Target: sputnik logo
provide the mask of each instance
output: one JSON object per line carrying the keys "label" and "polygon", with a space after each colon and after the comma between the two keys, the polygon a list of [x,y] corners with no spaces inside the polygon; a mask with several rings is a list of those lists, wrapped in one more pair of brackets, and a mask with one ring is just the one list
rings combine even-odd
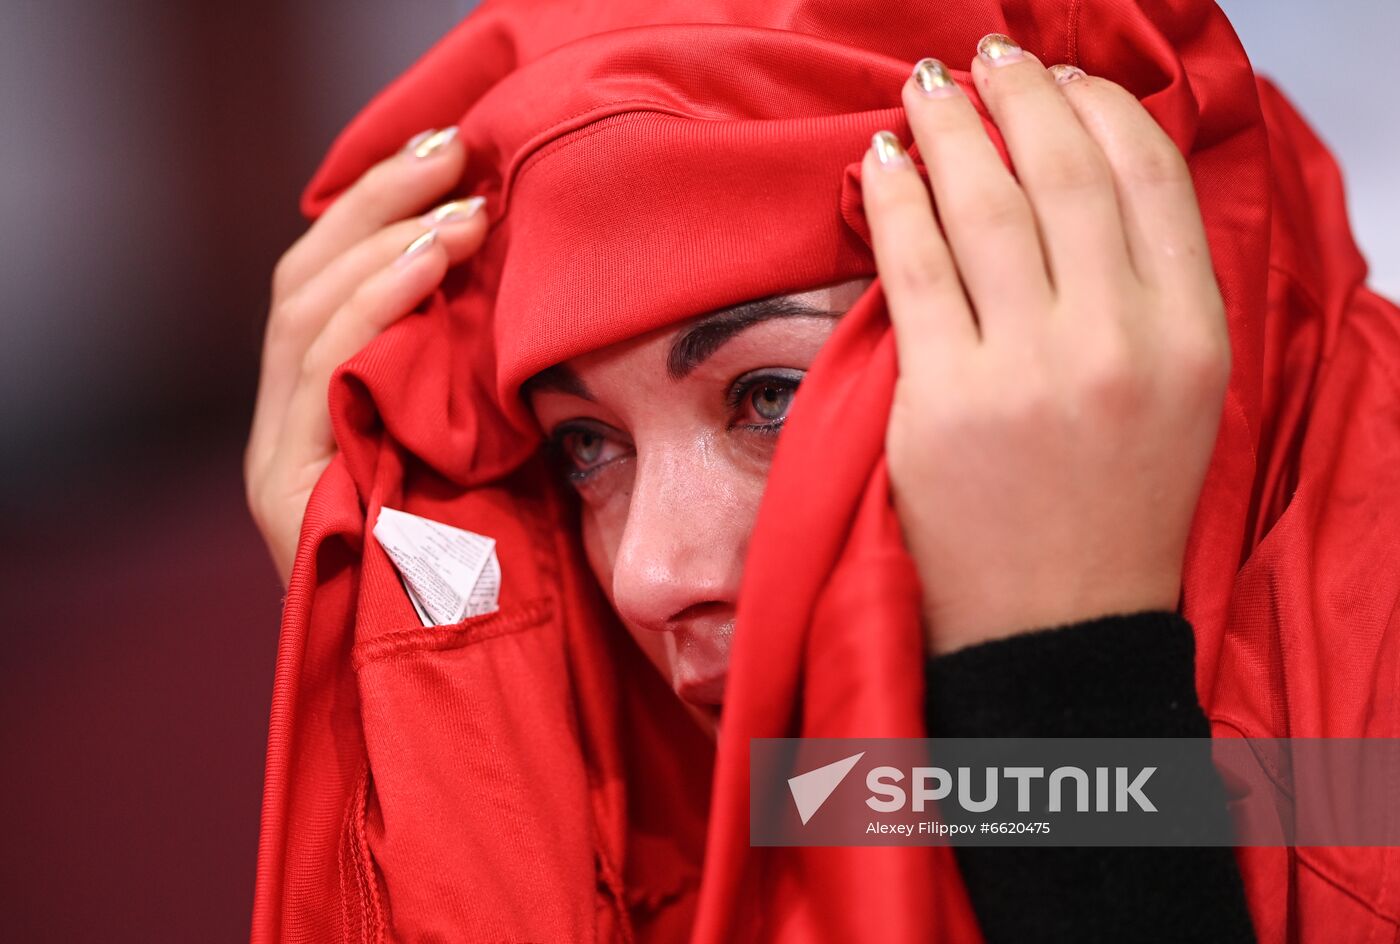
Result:
{"label": "sputnik logo", "polygon": [[865,753],[864,751],[788,779],[788,784],[803,825],[807,824]]}

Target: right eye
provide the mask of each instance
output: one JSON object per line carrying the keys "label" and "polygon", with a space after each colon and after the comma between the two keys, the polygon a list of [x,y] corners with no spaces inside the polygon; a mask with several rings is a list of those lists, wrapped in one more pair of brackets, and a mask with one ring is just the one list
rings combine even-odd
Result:
{"label": "right eye", "polygon": [[627,454],[628,447],[602,430],[592,426],[562,426],[552,436],[558,448],[570,465],[569,478],[574,481],[581,481],[610,462]]}

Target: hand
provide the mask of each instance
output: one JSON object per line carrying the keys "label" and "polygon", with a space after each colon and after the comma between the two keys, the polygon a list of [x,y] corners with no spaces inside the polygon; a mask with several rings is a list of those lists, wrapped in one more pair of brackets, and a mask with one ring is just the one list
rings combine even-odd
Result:
{"label": "hand", "polygon": [[484,240],[487,224],[479,199],[447,203],[423,215],[424,210],[458,183],[466,155],[452,130],[418,135],[398,154],[374,166],[339,197],[278,262],[273,277],[271,308],[263,348],[260,381],[244,465],[247,502],[285,585],[289,578],[304,514],[313,486],[336,452],[326,399],[330,373],[396,320],[411,311],[439,285],[449,267],[473,254]]}
{"label": "hand", "polygon": [[1231,364],[1227,325],[1189,172],[1181,153],[1131,94],[1109,81],[1063,66],[1048,70],[1005,37],[987,37],[972,67],[973,80],[1007,145],[1017,177],[1006,170],[971,103],[940,65],[925,59],[901,94],[930,181],[927,187],[891,134],[863,158],[863,195],[879,272],[896,337],[900,370],[885,444],[896,510],[922,581],[929,646],[937,654],[1000,636],[1116,613],[1177,607],[1187,535],[1214,445]]}

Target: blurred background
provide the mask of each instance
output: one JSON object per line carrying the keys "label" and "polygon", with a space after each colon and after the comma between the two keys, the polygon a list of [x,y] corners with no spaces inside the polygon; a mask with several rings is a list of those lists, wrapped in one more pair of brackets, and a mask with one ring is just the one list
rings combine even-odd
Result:
{"label": "blurred background", "polygon": [[[263,758],[282,589],[243,506],[241,466],[273,263],[305,227],[296,210],[299,192],[334,135],[365,101],[470,10],[472,0],[246,0],[237,4],[5,0],[0,9],[0,390],[0,597],[0,748],[7,819],[0,871],[10,941],[246,941],[249,924]],[[1400,174],[1400,108],[1393,97],[1400,69],[1376,38],[1400,34],[1400,3],[1358,0],[1332,5],[1231,0],[1224,3],[1258,69],[1276,79],[1333,149],[1344,168],[1355,230],[1382,293],[1400,298]]]}

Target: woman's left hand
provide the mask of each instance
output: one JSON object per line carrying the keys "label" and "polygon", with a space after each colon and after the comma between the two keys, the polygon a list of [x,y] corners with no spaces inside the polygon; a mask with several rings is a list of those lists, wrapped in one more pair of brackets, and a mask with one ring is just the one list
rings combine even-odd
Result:
{"label": "woman's left hand", "polygon": [[1224,309],[1188,169],[1180,152],[1131,93],[1112,82],[1058,66],[1051,72],[1004,37],[987,37],[971,67],[977,90],[1005,140],[1017,176],[1007,171],[970,100],[928,59],[903,88],[903,102],[930,181],[927,187],[892,135],[875,145],[863,160],[863,195],[879,273],[896,336],[900,371],[885,444],[896,507],[923,584],[929,647],[939,654],[993,638],[1115,613],[1177,608],[1188,531],[1214,445],[1231,366]]}

